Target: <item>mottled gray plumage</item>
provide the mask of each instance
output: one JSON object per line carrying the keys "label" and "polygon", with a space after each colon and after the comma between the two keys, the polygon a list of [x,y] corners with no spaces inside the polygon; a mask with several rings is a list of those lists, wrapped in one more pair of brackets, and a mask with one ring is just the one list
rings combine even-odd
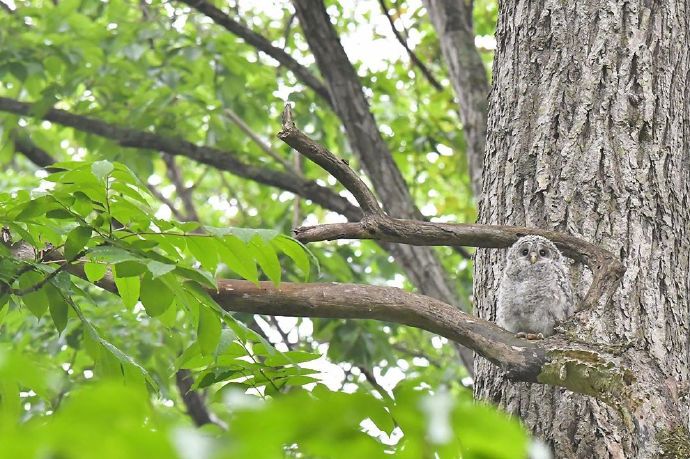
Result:
{"label": "mottled gray plumage", "polygon": [[554,326],[574,312],[573,295],[564,258],[552,242],[542,236],[526,236],[519,239],[508,251],[507,262],[499,288],[496,321],[498,325],[512,332],[548,336],[554,334]]}

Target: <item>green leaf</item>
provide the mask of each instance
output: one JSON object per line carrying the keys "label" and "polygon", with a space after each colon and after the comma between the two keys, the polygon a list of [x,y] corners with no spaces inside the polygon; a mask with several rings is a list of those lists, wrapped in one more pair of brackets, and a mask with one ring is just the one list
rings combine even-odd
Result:
{"label": "green leaf", "polygon": [[116,287],[125,307],[130,309],[135,306],[138,300],[140,292],[140,281],[139,277],[116,277],[115,280]]}
{"label": "green leaf", "polygon": [[154,317],[162,315],[171,305],[174,299],[173,293],[162,280],[156,279],[147,274],[142,279],[140,290],[140,299],[148,315]]}
{"label": "green leaf", "polygon": [[138,261],[127,260],[119,263],[115,264],[114,269],[115,275],[118,277],[137,277],[146,272],[146,266],[141,262],[144,260]]}
{"label": "green leaf", "polygon": [[281,280],[282,271],[276,252],[266,241],[258,237],[252,239],[250,246],[253,250],[254,257],[264,272],[273,283],[278,286]]}
{"label": "green leaf", "polygon": [[198,270],[190,269],[179,266],[177,266],[174,271],[174,273],[188,279],[213,289],[217,288],[215,280],[209,273],[203,270]]}
{"label": "green leaf", "polygon": [[188,236],[186,239],[187,246],[189,250],[196,259],[204,268],[212,273],[216,272],[218,261],[218,254],[217,245],[215,239],[210,237]]}
{"label": "green leaf", "polygon": [[93,175],[102,180],[112,172],[114,168],[113,164],[110,161],[104,160],[100,161],[97,161],[92,164],[91,169]]}
{"label": "green leaf", "polygon": [[97,282],[102,279],[105,275],[107,270],[107,265],[103,264],[95,263],[84,263],[84,271],[86,275],[88,280],[93,283]]}
{"label": "green leaf", "polygon": [[73,214],[68,211],[67,210],[58,208],[59,209],[53,209],[46,212],[45,216],[50,219],[67,219],[72,220],[75,218]]}
{"label": "green leaf", "polygon": [[114,264],[126,261],[140,261],[139,257],[122,248],[104,245],[106,246],[97,246],[90,249],[86,257],[94,261],[99,261]]}
{"label": "green leaf", "polygon": [[254,282],[258,282],[258,273],[255,261],[249,248],[239,239],[233,236],[227,236],[218,245],[218,253],[222,261],[231,269],[243,278]]}
{"label": "green leaf", "polygon": [[20,205],[16,209],[21,209],[19,213],[15,218],[16,221],[27,221],[39,216],[46,214],[48,210],[54,207],[55,202],[54,198],[47,196],[41,196],[41,197],[34,199]]}
{"label": "green leaf", "polygon": [[316,353],[300,351],[289,351],[285,352],[280,352],[267,356],[264,363],[270,366],[281,366],[310,361],[320,358],[320,354]]}
{"label": "green leaf", "polygon": [[310,259],[308,250],[298,242],[286,236],[282,235],[270,241],[271,243],[288,256],[304,274],[304,278],[305,282],[309,280],[310,274]]}
{"label": "green leaf", "polygon": [[93,209],[93,204],[90,198],[84,193],[80,191],[74,192],[75,201],[72,208],[75,212],[85,218]]}
{"label": "green leaf", "polygon": [[65,258],[68,260],[72,260],[86,245],[91,237],[92,231],[91,227],[81,226],[77,226],[67,236],[64,249]]}
{"label": "green leaf", "polygon": [[53,285],[51,284],[46,286],[46,290],[48,298],[50,314],[59,335],[65,329],[68,319],[68,305],[65,299],[59,289]]}
{"label": "green leaf", "polygon": [[227,229],[232,234],[236,236],[244,242],[248,243],[256,236],[258,236],[265,241],[268,242],[280,234],[277,230],[245,228],[232,227]]}
{"label": "green leaf", "polygon": [[210,355],[214,353],[220,340],[222,325],[220,320],[216,313],[210,308],[204,305],[199,305],[199,321],[197,333],[197,337],[202,355]]}
{"label": "green leaf", "polygon": [[[36,291],[24,294],[21,298],[23,302],[27,307],[37,318],[41,318],[46,311],[49,303],[45,288],[45,285]],[[44,280],[44,276],[37,272],[33,271],[30,271],[23,274],[19,279],[19,287],[21,290],[32,288]]]}
{"label": "green leaf", "polygon": [[170,272],[174,270],[176,266],[171,264],[162,263],[155,260],[150,260],[146,265],[149,271],[152,275],[154,279]]}

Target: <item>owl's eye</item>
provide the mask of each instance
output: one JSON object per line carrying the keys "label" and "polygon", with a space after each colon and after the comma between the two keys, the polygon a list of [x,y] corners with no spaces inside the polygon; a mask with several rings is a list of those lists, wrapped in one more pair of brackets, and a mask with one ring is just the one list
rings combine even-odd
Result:
{"label": "owl's eye", "polygon": [[527,256],[529,252],[529,250],[525,248],[526,249],[523,249],[521,253],[522,253],[523,256]]}
{"label": "owl's eye", "polygon": [[540,249],[539,254],[541,256],[546,256],[548,252],[544,249]]}

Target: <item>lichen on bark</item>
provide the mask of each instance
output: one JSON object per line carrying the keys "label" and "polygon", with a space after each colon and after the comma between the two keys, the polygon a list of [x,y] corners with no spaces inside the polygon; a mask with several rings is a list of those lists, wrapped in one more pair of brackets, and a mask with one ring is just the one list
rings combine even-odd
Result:
{"label": "lichen on bark", "polygon": [[686,459],[690,457],[690,434],[686,428],[682,427],[676,427],[678,428],[667,430],[661,430],[657,435],[657,440],[661,446],[660,457],[664,459]]}
{"label": "lichen on bark", "polygon": [[635,378],[631,371],[605,358],[596,351],[580,350],[553,350],[547,353],[548,363],[542,367],[541,373],[537,376],[537,380],[541,383],[565,387],[574,392],[591,396],[606,403],[620,413],[624,423],[632,429],[634,425],[630,413],[640,402],[634,397],[630,386],[635,382]]}

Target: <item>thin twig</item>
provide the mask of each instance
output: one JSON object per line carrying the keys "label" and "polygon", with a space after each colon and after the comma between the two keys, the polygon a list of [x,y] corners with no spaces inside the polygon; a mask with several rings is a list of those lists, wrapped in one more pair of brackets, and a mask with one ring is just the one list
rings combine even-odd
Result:
{"label": "thin twig", "polygon": [[165,196],[158,188],[153,185],[147,183],[147,188],[155,197],[169,208],[177,220],[184,221],[186,218],[186,216],[180,212],[172,202],[172,201]]}
{"label": "thin twig", "polygon": [[378,0],[383,13],[387,19],[395,36],[398,41],[406,50],[411,60],[419,69],[433,87],[438,91],[444,91],[443,87],[433,75],[429,69],[426,66],[416,55],[408,45],[406,40],[397,29],[393,19],[389,13],[389,9],[384,0]]}
{"label": "thin twig", "polygon": [[296,173],[289,162],[283,158],[265,141],[256,133],[254,132],[242,118],[229,108],[225,108],[223,111],[224,115],[234,123],[258,146],[268,155],[284,167],[287,172]]}
{"label": "thin twig", "polygon": [[363,366],[358,365],[357,367],[370,385],[380,394],[382,398],[389,400],[393,400],[393,399],[389,392],[379,384],[373,373],[367,368]]}
{"label": "thin twig", "polygon": [[284,42],[283,45],[283,50],[287,47],[291,30],[292,30],[292,25],[297,16],[296,13],[292,13],[287,21],[283,35]]}
{"label": "thin twig", "polygon": [[170,155],[163,154],[163,160],[167,167],[167,176],[175,187],[176,191],[182,202],[185,210],[186,219],[196,221],[200,220],[189,189],[184,184],[178,168],[175,162],[175,158]]}
{"label": "thin twig", "polygon": [[[292,226],[294,228],[298,227],[302,221],[302,200],[299,195],[295,195],[293,203],[293,207]],[[298,152],[294,151],[293,152],[294,169],[299,173],[297,174],[302,175],[302,170],[303,166],[302,161],[302,156]]]}

